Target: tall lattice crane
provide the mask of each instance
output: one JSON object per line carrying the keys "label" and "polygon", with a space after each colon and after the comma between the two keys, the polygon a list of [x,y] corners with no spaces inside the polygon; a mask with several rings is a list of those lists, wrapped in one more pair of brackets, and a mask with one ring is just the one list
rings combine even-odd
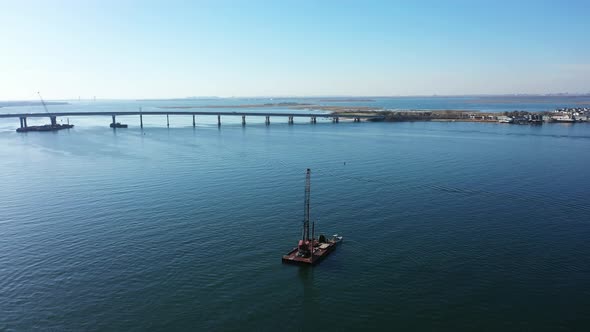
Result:
{"label": "tall lattice crane", "polygon": [[48,110],[47,106],[39,91],[37,93],[43,106],[45,111],[46,111],[46,113],[50,114]]}
{"label": "tall lattice crane", "polygon": [[[51,115],[45,102],[40,93],[41,92],[37,92],[38,94],[45,111],[49,115],[51,123],[51,126],[55,126],[57,125],[56,116]],[[68,127],[66,128],[71,128],[69,125],[69,119],[68,121]],[[58,128],[61,129],[65,127],[63,127]],[[72,126],[73,128],[73,125]]]}
{"label": "tall lattice crane", "polygon": [[307,257],[312,255],[313,245],[313,231],[314,225],[312,225],[312,234],[310,234],[310,180],[311,170],[307,169],[306,175],[305,194],[304,206],[304,210],[303,231],[302,238],[299,243],[298,250],[299,248],[299,256]]}
{"label": "tall lattice crane", "polygon": [[306,174],[305,194],[304,209],[304,222],[303,220],[304,227],[303,229],[304,233],[303,240],[307,242],[308,241],[310,240],[310,231],[309,227],[310,219],[310,175],[311,171],[308,167]]}

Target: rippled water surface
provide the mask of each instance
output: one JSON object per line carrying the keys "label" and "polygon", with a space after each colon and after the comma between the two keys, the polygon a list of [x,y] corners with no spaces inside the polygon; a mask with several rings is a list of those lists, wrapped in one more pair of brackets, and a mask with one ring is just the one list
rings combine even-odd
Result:
{"label": "rippled water surface", "polygon": [[[236,121],[218,128],[205,122],[193,129],[188,119],[174,118],[172,127],[152,126],[113,131],[97,120],[84,120],[72,130],[55,133],[14,133],[14,124],[3,121],[0,141],[0,330],[114,331],[151,330],[344,330],[348,329],[478,331],[586,329],[590,323],[590,173],[590,124],[527,126],[473,123],[297,123],[291,127],[280,120],[267,127],[255,121],[243,128]],[[279,257],[295,245],[301,230],[305,168],[312,168],[312,216],[320,233],[345,235],[344,244],[315,269],[282,265]]]}

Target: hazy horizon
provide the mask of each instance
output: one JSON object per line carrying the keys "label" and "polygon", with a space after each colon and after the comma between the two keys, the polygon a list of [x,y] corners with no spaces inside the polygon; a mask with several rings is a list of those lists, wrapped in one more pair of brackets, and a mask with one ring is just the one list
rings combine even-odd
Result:
{"label": "hazy horizon", "polygon": [[[532,93],[510,94],[467,94],[445,95],[392,95],[388,96],[382,95],[303,95],[299,96],[295,95],[270,95],[266,96],[262,95],[258,96],[198,96],[176,97],[144,98],[120,98],[98,97],[62,98],[52,99],[42,98],[46,101],[75,101],[79,100],[84,101],[118,101],[136,101],[178,100],[193,99],[197,100],[218,99],[310,99],[327,98],[342,99],[349,98],[353,99],[370,98],[444,98],[477,97],[568,97],[589,97],[590,93],[565,93],[558,93],[536,94]],[[0,102],[40,102],[38,95],[37,98],[25,99],[10,99],[0,100]]]}
{"label": "hazy horizon", "polygon": [[556,1],[497,2],[491,5],[465,1],[437,2],[398,2],[374,1],[363,3],[330,1],[286,3],[203,1],[196,3],[141,1],[116,2],[112,1],[34,1],[10,2],[0,0],[2,7],[0,33],[3,49],[0,55],[0,100],[37,100],[37,90],[48,100],[101,99],[167,99],[191,96],[218,96],[223,98],[292,97],[451,96],[537,94],[586,94],[590,92],[590,61],[587,56],[590,50],[590,22],[584,17],[590,7],[585,1],[570,1],[565,5]]}

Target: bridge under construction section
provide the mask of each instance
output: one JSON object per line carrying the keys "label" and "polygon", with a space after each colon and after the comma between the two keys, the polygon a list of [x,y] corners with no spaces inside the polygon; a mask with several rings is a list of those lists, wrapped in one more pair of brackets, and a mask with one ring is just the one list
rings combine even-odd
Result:
{"label": "bridge under construction section", "polygon": [[170,127],[170,116],[192,116],[192,126],[195,127],[197,122],[196,116],[216,116],[218,126],[222,125],[222,117],[241,117],[242,125],[245,126],[247,117],[265,117],[265,125],[270,125],[271,118],[287,118],[289,124],[294,124],[294,118],[308,118],[311,124],[317,123],[317,118],[324,118],[331,119],[333,123],[339,123],[340,119],[344,119],[353,120],[353,122],[361,122],[361,120],[382,119],[382,116],[351,114],[292,113],[266,112],[223,112],[201,111],[197,112],[183,111],[158,111],[142,112],[141,109],[138,111],[104,112],[73,112],[29,113],[0,114],[0,118],[19,118],[20,122],[20,128],[27,128],[27,118],[49,118],[51,125],[56,125],[58,117],[88,117],[103,116],[112,118],[112,124],[116,124],[116,116],[138,116],[138,124],[143,129],[143,116],[166,116],[166,126]]}

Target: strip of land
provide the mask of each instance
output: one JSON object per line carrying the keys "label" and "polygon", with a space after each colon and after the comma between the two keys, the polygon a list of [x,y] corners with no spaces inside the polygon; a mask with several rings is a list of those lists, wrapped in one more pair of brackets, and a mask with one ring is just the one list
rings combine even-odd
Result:
{"label": "strip of land", "polygon": [[394,110],[371,106],[351,106],[347,105],[331,106],[290,102],[277,103],[232,105],[186,106],[165,106],[159,107],[164,109],[175,108],[183,109],[198,108],[213,108],[217,109],[224,108],[279,108],[330,112],[329,116],[336,117],[352,117],[356,116],[363,117],[375,117],[366,121],[402,122],[407,121],[431,121],[448,122],[452,121],[471,122],[493,122],[527,124],[538,124],[544,121],[551,122],[583,122],[590,121],[590,111],[586,108],[562,109],[551,112],[537,112],[517,111],[498,113],[500,112],[481,112],[477,110],[456,110],[452,109],[432,110],[411,109],[407,110]]}
{"label": "strip of land", "polygon": [[161,109],[218,109],[231,108],[235,109],[252,108],[275,108],[280,107],[290,109],[295,109],[302,110],[309,109],[336,112],[364,111],[379,110],[383,109],[379,107],[363,106],[330,106],[290,102],[283,102],[281,103],[249,104],[233,105],[221,105],[177,106],[160,106]]}
{"label": "strip of land", "polygon": [[322,102],[375,102],[375,100],[371,99],[359,99],[355,98],[343,99],[339,99],[335,98],[337,99],[320,99],[317,101]]}
{"label": "strip of land", "polygon": [[331,106],[313,105],[305,106],[299,105],[297,106],[292,106],[288,108],[293,109],[309,109],[326,111],[335,112],[366,112],[382,110],[383,109],[378,107],[364,106]]}
{"label": "strip of land", "polygon": [[175,106],[163,106],[157,107],[163,109],[199,109],[212,108],[216,109],[223,108],[265,108],[288,107],[309,107],[314,105],[310,104],[291,102],[282,102],[280,103],[251,104],[231,105],[209,105]]}
{"label": "strip of land", "polygon": [[474,110],[394,110],[378,110],[376,111],[343,111],[333,112],[334,116],[343,115],[363,115],[380,116],[379,121],[393,122],[412,121],[455,121],[478,122],[497,122],[496,116],[499,114],[495,113],[485,113]]}
{"label": "strip of land", "polygon": [[366,120],[370,121],[400,122],[407,121],[436,121],[449,122],[453,121],[468,122],[492,122],[522,124],[532,124],[537,125],[546,122],[564,122],[568,123],[581,122],[590,122],[590,109],[578,107],[579,108],[562,108],[551,111],[539,112],[517,111],[499,113],[482,112],[471,110],[390,110],[368,111],[359,111],[351,112],[341,111],[332,113],[333,116],[345,115],[350,116],[359,115],[372,116],[376,117]]}
{"label": "strip of land", "polygon": [[[44,105],[41,102],[37,101],[0,101],[0,107],[14,107],[35,106],[40,106]],[[67,105],[70,103],[66,102],[60,102],[46,101],[45,104],[48,105]]]}
{"label": "strip of land", "polygon": [[[521,104],[525,103],[534,104],[545,104],[550,97],[544,99],[538,98],[501,98],[503,99],[495,98],[488,98],[474,99],[464,100],[463,103],[468,104]],[[571,103],[581,105],[585,105],[590,104],[590,100],[586,97],[570,97],[570,99],[582,99],[575,101],[571,100]]]}

